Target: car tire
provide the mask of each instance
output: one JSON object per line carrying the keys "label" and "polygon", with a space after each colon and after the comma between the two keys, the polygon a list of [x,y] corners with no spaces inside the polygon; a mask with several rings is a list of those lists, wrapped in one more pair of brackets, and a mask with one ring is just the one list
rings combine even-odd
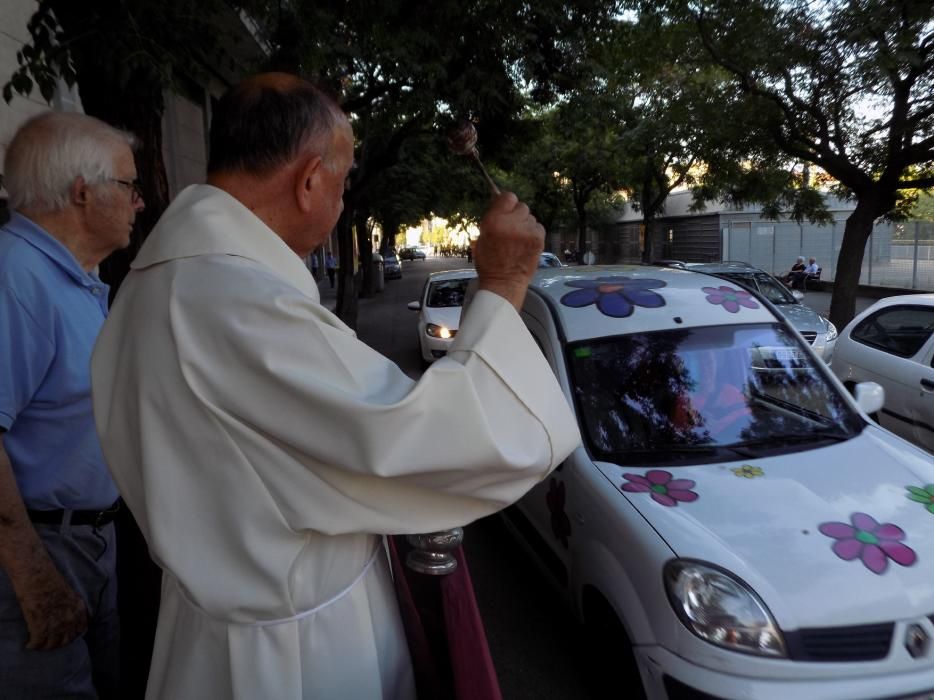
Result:
{"label": "car tire", "polygon": [[626,700],[646,700],[647,696],[641,678],[632,645],[623,625],[610,604],[596,589],[588,588],[584,593],[583,609],[584,623],[584,645],[587,666],[598,697],[609,687],[626,687]]}

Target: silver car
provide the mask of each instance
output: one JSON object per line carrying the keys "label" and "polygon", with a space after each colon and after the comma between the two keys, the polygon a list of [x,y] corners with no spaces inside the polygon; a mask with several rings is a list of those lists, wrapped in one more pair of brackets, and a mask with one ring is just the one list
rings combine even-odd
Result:
{"label": "silver car", "polygon": [[672,266],[710,274],[735,283],[760,294],[777,307],[777,309],[813,348],[819,356],[829,365],[838,334],[836,327],[828,320],[812,309],[801,302],[803,295],[799,292],[790,290],[776,278],[763,270],[742,262],[727,262],[713,263],[685,263]]}

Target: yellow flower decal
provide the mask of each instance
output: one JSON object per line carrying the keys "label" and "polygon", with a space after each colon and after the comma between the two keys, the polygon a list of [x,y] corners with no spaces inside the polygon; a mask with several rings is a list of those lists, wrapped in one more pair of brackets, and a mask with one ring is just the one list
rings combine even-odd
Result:
{"label": "yellow flower decal", "polygon": [[731,470],[736,476],[746,478],[756,478],[764,475],[764,472],[761,468],[747,464],[740,467],[731,469]]}

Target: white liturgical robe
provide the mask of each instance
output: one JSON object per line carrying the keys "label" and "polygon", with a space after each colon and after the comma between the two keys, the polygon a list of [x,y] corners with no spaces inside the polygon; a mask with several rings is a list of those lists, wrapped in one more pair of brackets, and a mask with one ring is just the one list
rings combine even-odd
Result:
{"label": "white liturgical robe", "polygon": [[135,260],[96,345],[92,362],[94,411],[105,455],[119,488],[164,572],[161,607],[147,697],[169,700],[336,698],[340,700],[415,697],[412,670],[381,535],[435,531],[464,525],[514,502],[559,464],[580,442],[574,418],[543,356],[511,305],[492,292],[477,293],[449,353],[415,383],[391,362],[355,338],[352,331],[320,304],[317,285],[299,257],[243,205],[220,189],[201,184],[184,190],[167,210]]}

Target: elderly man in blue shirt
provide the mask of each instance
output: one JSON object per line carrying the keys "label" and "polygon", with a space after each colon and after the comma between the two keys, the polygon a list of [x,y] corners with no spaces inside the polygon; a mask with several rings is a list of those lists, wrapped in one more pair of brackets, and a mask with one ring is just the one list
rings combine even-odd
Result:
{"label": "elderly man in blue shirt", "polygon": [[25,122],[13,137],[5,154],[4,181],[13,215],[0,230],[0,690],[4,698],[61,697],[78,698],[115,697],[117,692],[118,640],[113,519],[118,495],[100,450],[91,410],[90,354],[108,311],[108,287],[95,275],[96,266],[113,251],[127,246],[136,215],[144,206],[137,184],[131,136],[83,114],[45,113]]}

